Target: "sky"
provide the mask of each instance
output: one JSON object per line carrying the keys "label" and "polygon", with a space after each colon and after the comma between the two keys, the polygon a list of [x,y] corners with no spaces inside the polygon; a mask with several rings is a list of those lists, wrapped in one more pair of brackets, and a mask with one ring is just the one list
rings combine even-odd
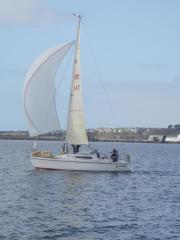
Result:
{"label": "sky", "polygon": [[[81,27],[81,66],[84,102],[84,107],[86,114],[86,122],[87,128],[108,127],[166,127],[170,124],[180,124],[180,111],[179,107],[180,97],[180,1],[174,0],[92,0],[0,0],[0,80],[1,84],[0,91],[0,107],[1,111],[0,130],[27,130],[27,125],[23,109],[23,86],[28,69],[34,60],[45,50],[61,43],[69,42],[76,39],[77,21],[72,15],[73,11],[83,16]],[[67,104],[70,84],[67,77],[63,82],[57,95],[57,106],[59,115],[65,119]],[[65,121],[60,119],[61,126],[65,127]],[[60,92],[64,98],[60,97]]]}

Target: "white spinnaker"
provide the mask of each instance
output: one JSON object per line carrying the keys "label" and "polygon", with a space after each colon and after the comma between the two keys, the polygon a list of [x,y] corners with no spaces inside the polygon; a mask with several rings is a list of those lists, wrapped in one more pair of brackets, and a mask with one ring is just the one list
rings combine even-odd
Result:
{"label": "white spinnaker", "polygon": [[76,46],[75,57],[73,73],[72,81],[72,85],[70,101],[69,117],[68,121],[67,134],[67,142],[70,144],[80,145],[83,144],[88,144],[87,134],[86,133],[85,122],[83,106],[82,97],[82,88],[80,74],[80,37],[79,33],[80,23],[80,19],[79,21],[78,32]]}
{"label": "white spinnaker", "polygon": [[29,131],[30,136],[37,136],[60,128],[56,109],[55,96],[55,79],[56,73],[64,57],[68,51],[75,42],[73,42],[63,45],[59,45],[53,48],[47,50],[35,60],[28,72],[26,77],[24,89],[24,106],[25,114],[27,119]]}

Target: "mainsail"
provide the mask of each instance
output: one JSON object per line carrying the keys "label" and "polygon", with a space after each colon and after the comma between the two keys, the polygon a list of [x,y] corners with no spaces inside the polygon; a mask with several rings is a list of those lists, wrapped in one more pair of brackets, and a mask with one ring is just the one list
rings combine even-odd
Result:
{"label": "mainsail", "polygon": [[75,42],[73,42],[63,45],[59,45],[53,48],[46,50],[42,55],[37,58],[32,65],[26,77],[25,85],[24,90],[24,108],[26,117],[27,117],[30,136],[35,136],[59,129],[59,122],[56,109],[55,96],[55,78],[57,70],[63,59],[66,54],[73,44]]}
{"label": "mainsail", "polygon": [[66,139],[68,144],[76,144],[74,145],[88,144],[87,134],[86,133],[85,122],[83,106],[82,99],[82,88],[80,74],[80,36],[79,32],[80,28],[80,22],[81,18],[79,16],[79,21],[77,38],[76,45],[75,55],[73,72],[72,81],[71,93],[70,100],[69,115],[68,119],[67,134]]}

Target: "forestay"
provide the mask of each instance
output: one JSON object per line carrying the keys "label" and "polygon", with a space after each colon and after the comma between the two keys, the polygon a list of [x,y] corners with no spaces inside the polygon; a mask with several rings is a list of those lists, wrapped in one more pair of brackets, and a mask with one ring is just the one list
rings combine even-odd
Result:
{"label": "forestay", "polygon": [[73,42],[63,45],[59,45],[53,48],[51,48],[46,51],[35,60],[30,69],[26,77],[24,89],[24,108],[26,117],[27,117],[30,136],[35,136],[59,129],[59,122],[56,109],[55,96],[55,78],[57,70],[63,59],[66,54],[73,44],[75,42]]}

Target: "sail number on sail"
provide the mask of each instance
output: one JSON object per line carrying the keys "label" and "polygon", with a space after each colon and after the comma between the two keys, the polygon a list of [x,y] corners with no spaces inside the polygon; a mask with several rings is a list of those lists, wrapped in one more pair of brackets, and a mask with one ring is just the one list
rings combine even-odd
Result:
{"label": "sail number on sail", "polygon": [[[79,80],[80,78],[80,77],[79,73],[75,73],[77,74],[74,74],[74,80]],[[80,86],[80,84],[76,84],[75,86],[74,84],[74,91],[75,91],[79,90]]]}
{"label": "sail number on sail", "polygon": [[78,80],[80,78],[79,75],[80,74],[74,74],[74,80]]}
{"label": "sail number on sail", "polygon": [[79,84],[77,85],[75,85],[74,88],[75,92],[77,90],[79,90],[80,86]]}

